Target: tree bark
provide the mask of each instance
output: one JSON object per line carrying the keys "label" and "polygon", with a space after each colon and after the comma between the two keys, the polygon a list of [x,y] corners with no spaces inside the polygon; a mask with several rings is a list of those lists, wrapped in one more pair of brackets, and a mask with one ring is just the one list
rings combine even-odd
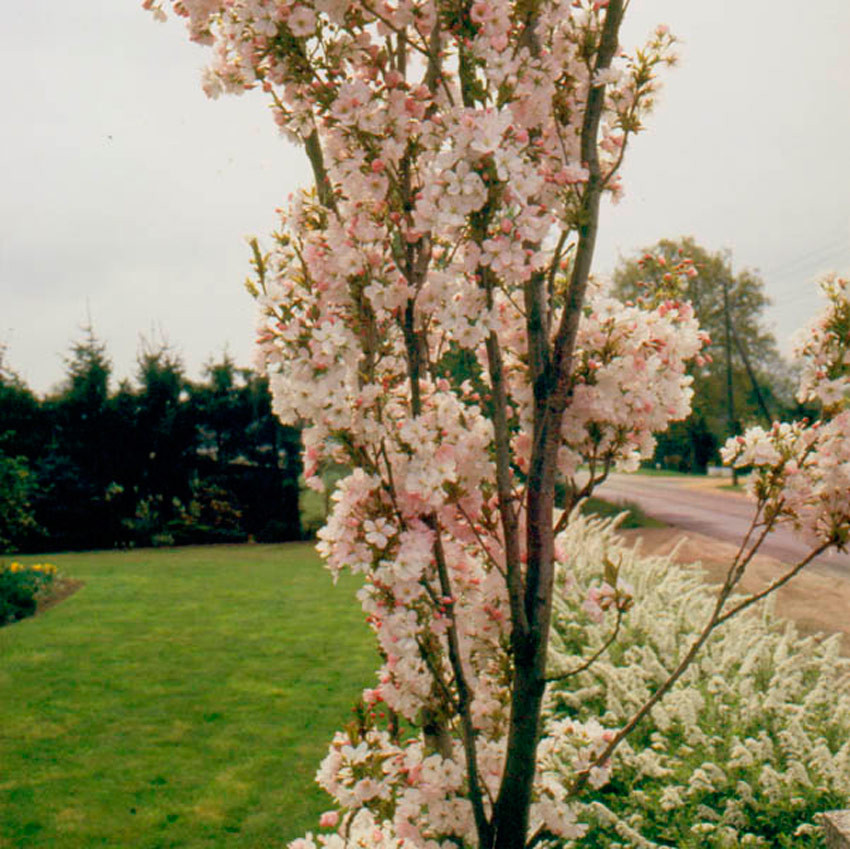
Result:
{"label": "tree bark", "polygon": [[[577,253],[566,303],[551,355],[538,345],[534,357],[542,371],[535,383],[535,411],[533,449],[526,492],[527,506],[527,563],[524,604],[527,632],[514,639],[514,675],[512,684],[511,713],[505,768],[493,815],[494,849],[524,849],[527,840],[541,711],[546,685],[546,668],[554,570],[554,483],[561,424],[568,401],[573,353],[594,250],[603,182],[598,159],[597,142],[605,95],[604,85],[590,88],[582,132],[581,153],[590,174],[584,197]],[[594,70],[608,69],[618,47],[618,35],[623,13],[623,0],[611,0],[607,9]]]}

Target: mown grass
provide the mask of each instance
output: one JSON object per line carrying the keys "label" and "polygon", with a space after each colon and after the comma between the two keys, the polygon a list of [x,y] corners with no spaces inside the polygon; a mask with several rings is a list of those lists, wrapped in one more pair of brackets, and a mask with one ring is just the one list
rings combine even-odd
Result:
{"label": "mown grass", "polygon": [[646,514],[640,506],[630,501],[611,502],[595,497],[589,497],[581,506],[581,512],[585,515],[594,515],[604,518],[614,517],[626,512],[625,516],[618,526],[623,529],[652,528],[667,527],[666,523]]}
{"label": "mown grass", "polygon": [[660,469],[642,466],[633,473],[636,474],[646,476],[669,477],[705,479],[706,475],[667,469],[662,468]]}
{"label": "mown grass", "polygon": [[76,594],[44,614],[0,630],[0,847],[277,847],[316,825],[316,815],[330,804],[312,780],[333,731],[341,727],[364,686],[371,686],[377,657],[353,595],[357,584],[344,579],[335,587],[308,544],[65,554],[50,558],[66,575],[86,582]]}

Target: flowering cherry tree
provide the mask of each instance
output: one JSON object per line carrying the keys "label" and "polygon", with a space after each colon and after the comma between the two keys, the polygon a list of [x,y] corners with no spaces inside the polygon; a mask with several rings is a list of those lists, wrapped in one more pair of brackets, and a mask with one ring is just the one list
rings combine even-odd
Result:
{"label": "flowering cherry tree", "polygon": [[[690,390],[685,368],[705,344],[689,305],[670,299],[626,307],[602,294],[590,277],[601,197],[621,193],[618,173],[629,139],[638,132],[655,95],[658,66],[672,62],[673,39],[662,26],[632,55],[618,44],[625,0],[171,0],[194,40],[210,45],[214,55],[203,84],[209,96],[260,88],[270,96],[275,120],[286,137],[304,145],[315,183],[292,199],[268,254],[255,242],[253,292],[261,308],[259,341],[279,418],[304,425],[305,467],[309,485],[321,489],[320,469],[329,460],[352,469],[333,492],[334,507],[318,546],[332,572],[348,569],[365,577],[359,597],[384,659],[355,722],[335,737],[317,778],[338,804],[321,819],[323,846],[518,848],[540,840],[582,835],[570,799],[606,781],[614,748],[625,733],[588,723],[545,718],[546,684],[571,672],[546,666],[555,566],[571,561],[563,533],[574,507],[615,468],[632,469],[653,451],[653,432],[688,414]],[[619,622],[631,603],[630,591],[609,561],[586,599],[586,611]],[[799,451],[793,436],[780,432],[746,437],[741,451],[765,456]],[[801,518],[813,495],[801,491],[796,502]],[[546,765],[568,763],[572,781]],[[145,6],[164,18],[163,3],[145,0]],[[317,845],[310,836],[292,845],[298,849]],[[670,275],[693,273],[685,264]]]}

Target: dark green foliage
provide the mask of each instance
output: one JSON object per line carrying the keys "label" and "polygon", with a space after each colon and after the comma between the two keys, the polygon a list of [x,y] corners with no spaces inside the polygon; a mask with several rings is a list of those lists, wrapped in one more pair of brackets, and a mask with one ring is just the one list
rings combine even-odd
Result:
{"label": "dark green foliage", "polygon": [[0,441],[0,447],[7,456],[16,457],[33,457],[47,438],[47,431],[38,400],[17,375],[5,365],[5,348],[0,344]]}
{"label": "dark green foliage", "polygon": [[199,544],[229,542],[243,542],[246,538],[242,522],[243,516],[231,493],[225,488],[207,479],[207,481],[197,481],[193,487],[191,500],[185,508],[180,504],[179,515],[167,524],[168,532],[175,544]]}
{"label": "dark green foliage", "polygon": [[32,503],[34,476],[27,458],[33,454],[43,434],[39,432],[41,426],[38,401],[16,374],[7,368],[4,361],[5,349],[0,344],[0,552],[16,550],[38,536],[39,528],[35,518]]}
{"label": "dark green foliage", "polygon": [[157,348],[145,345],[138,359],[137,388],[127,382],[110,392],[111,365],[104,347],[89,326],[66,360],[67,378],[59,393],[40,401],[4,366],[0,355],[0,550],[66,550],[211,542],[235,542],[253,538],[271,542],[299,539],[298,478],[300,471],[300,435],[296,429],[280,426],[271,411],[267,382],[249,370],[238,369],[228,356],[208,365],[203,382],[194,383],[186,379],[181,361],[165,344]]}
{"label": "dark green foliage", "polygon": [[134,413],[136,460],[137,468],[133,470],[139,494],[143,497],[166,494],[174,497],[185,498],[189,493],[188,485],[197,440],[193,418],[186,402],[187,383],[180,359],[166,348],[162,347],[156,350],[146,348],[139,356],[137,378],[140,388],[134,397]]}
{"label": "dark green foliage", "polygon": [[34,550],[61,549],[72,550],[76,549],[110,547],[114,544],[114,532],[106,525],[107,509],[106,494],[97,484],[91,471],[55,445],[34,463],[37,485],[33,495],[33,503],[36,517],[46,536]]}
{"label": "dark green foliage", "polygon": [[[709,464],[717,462],[719,456],[718,451],[722,441],[719,435],[710,429],[703,414],[695,411],[689,418],[682,422],[673,422],[667,431],[656,435],[657,445],[655,455],[655,461],[661,464],[663,468],[670,471],[689,472],[704,474]],[[695,405],[702,407],[702,403],[695,400]]]}
{"label": "dark green foliage", "polygon": [[33,476],[25,458],[8,456],[2,451],[2,440],[0,437],[0,552],[15,550],[37,536],[39,530],[32,506]]}
{"label": "dark green foliage", "polygon": [[104,407],[108,398],[108,390],[112,367],[107,355],[105,345],[98,340],[91,325],[83,327],[85,335],[84,339],[73,344],[70,356],[66,358],[67,380],[63,395],[67,404],[78,409],[82,415],[91,415]]}
{"label": "dark green foliage", "polygon": [[196,476],[217,486],[228,494],[227,499],[242,516],[240,527],[245,534],[264,541],[279,541],[300,538],[298,510],[298,477],[301,471],[300,452],[300,435],[295,428],[281,426],[272,413],[267,380],[246,369],[238,369],[228,356],[224,355],[220,361],[207,364],[205,383],[189,387],[188,403],[198,441],[195,456]]}
{"label": "dark green foliage", "polygon": [[13,562],[9,564],[0,563],[0,627],[32,615],[36,609],[38,596],[53,582],[56,568],[48,564],[24,564]]}

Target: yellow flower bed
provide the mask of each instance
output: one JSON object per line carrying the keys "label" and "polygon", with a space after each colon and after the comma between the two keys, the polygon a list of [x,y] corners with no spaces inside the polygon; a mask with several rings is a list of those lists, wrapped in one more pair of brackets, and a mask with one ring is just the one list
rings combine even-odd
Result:
{"label": "yellow flower bed", "polygon": [[24,564],[16,561],[6,564],[0,563],[0,626],[19,620],[33,614],[36,609],[36,600],[39,594],[52,584],[57,574],[56,566],[49,563]]}
{"label": "yellow flower bed", "polygon": [[7,566],[0,564],[0,570],[6,570],[12,573],[17,573],[29,571],[40,574],[55,576],[57,572],[56,566],[48,563],[28,564],[24,564],[14,561]]}

